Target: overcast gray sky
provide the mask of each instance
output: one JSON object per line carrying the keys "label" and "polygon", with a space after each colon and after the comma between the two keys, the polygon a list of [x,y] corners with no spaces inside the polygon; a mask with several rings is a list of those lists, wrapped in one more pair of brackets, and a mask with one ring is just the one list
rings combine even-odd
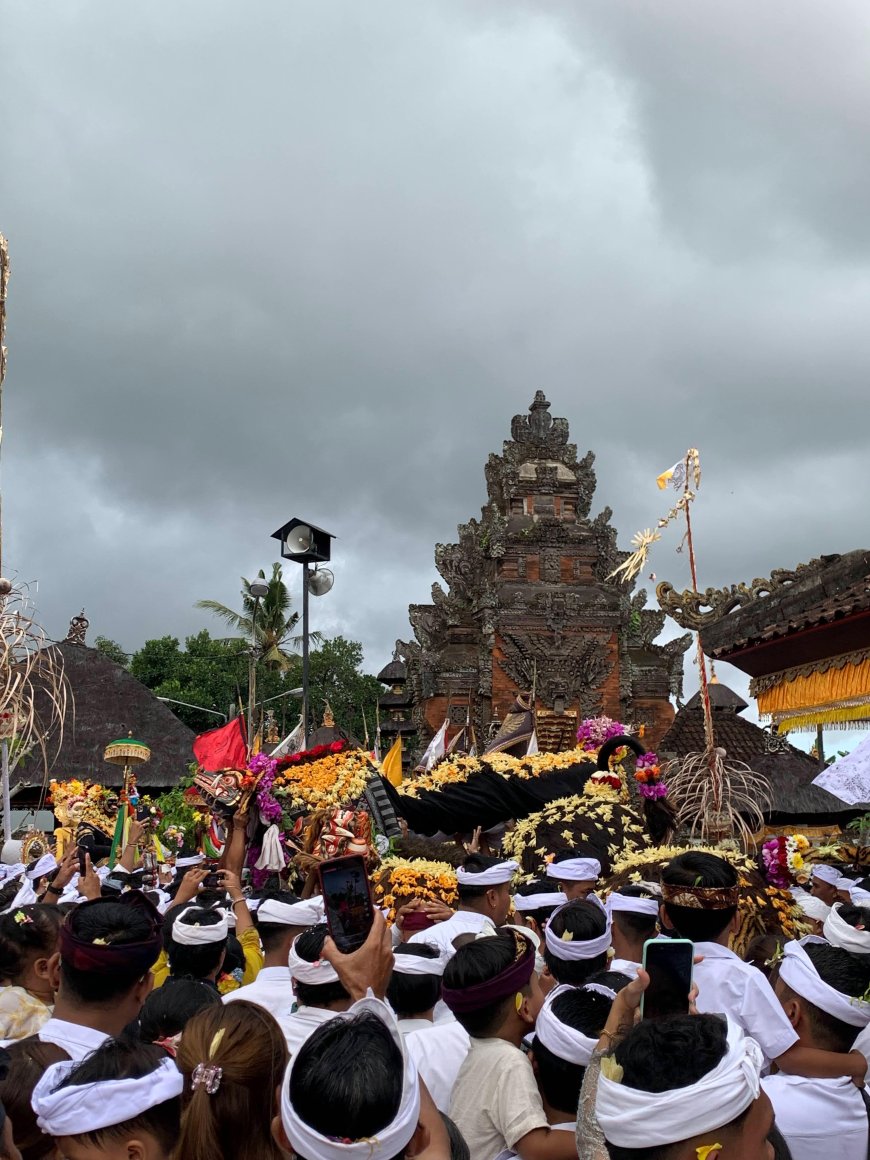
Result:
{"label": "overcast gray sky", "polygon": [[[5,568],[39,584],[38,604],[48,631],[59,634],[84,604],[93,628],[133,649],[148,637],[215,626],[191,607],[202,595],[235,602],[239,579],[276,558],[269,533],[296,514],[336,532],[334,592],[312,605],[318,628],[360,639],[375,670],[407,629],[406,604],[429,598],[433,546],[482,505],[484,461],[541,386],[581,449],[597,451],[598,507],[612,505],[622,545],[661,514],[655,475],[696,444],[706,473],[696,511],[701,585],[729,582],[870,542],[866,493],[870,278],[870,9],[864,0],[729,0],[729,4],[511,1],[150,0],[146,5],[99,0],[0,0],[0,223],[12,250],[3,468]],[[671,537],[653,557],[656,574],[683,586],[688,573]]]}

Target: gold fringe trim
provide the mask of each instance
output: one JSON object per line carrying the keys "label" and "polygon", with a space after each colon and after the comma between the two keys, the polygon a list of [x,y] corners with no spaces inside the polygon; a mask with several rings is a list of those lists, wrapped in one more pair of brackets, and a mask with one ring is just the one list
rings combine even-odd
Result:
{"label": "gold fringe trim", "polygon": [[821,661],[793,667],[779,672],[753,678],[750,683],[750,695],[754,698],[758,698],[764,693],[782,684],[815,674],[823,674],[834,668],[841,669],[848,665],[857,665],[870,658],[870,647],[835,656]]}
{"label": "gold fringe trim", "polygon": [[826,672],[816,672],[782,682],[758,695],[757,701],[759,714],[774,716],[807,714],[813,711],[851,707],[859,703],[870,704],[870,658],[859,663],[845,665],[841,668],[831,668]]}
{"label": "gold fringe trim", "polygon": [[780,734],[817,728],[820,724],[830,729],[846,730],[862,725],[870,725],[870,700],[866,700],[861,703],[849,706],[822,708],[806,713],[794,715],[774,716],[773,721]]}

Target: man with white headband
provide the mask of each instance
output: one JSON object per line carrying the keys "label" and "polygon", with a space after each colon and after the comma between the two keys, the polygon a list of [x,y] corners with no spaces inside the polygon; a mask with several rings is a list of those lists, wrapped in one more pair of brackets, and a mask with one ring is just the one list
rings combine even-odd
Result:
{"label": "man with white headband", "polygon": [[807,894],[795,900],[805,918],[811,925],[812,933],[822,935],[823,925],[831,911],[830,907],[819,898]]}
{"label": "man with white headband", "polygon": [[648,887],[637,885],[628,885],[617,891],[613,891],[607,899],[606,910],[612,921],[612,938],[614,955],[609,964],[611,970],[635,978],[642,963],[644,943],[656,937],[660,902]]}
{"label": "man with white headband", "polygon": [[546,965],[546,975],[551,976],[557,983],[578,986],[583,985],[591,975],[606,969],[612,940],[612,925],[603,905],[594,897],[589,900],[576,900],[566,904],[554,912],[545,932],[544,958]]}
{"label": "man with white headband", "polygon": [[[860,1031],[870,1025],[870,1004],[863,999],[870,985],[870,965],[847,952],[813,936],[786,944],[774,990],[802,1044],[825,1051],[850,1052]],[[862,1095],[849,1078],[813,1079],[781,1073],[764,1079],[763,1086],[772,1102],[778,1126],[791,1150],[793,1160],[831,1160],[833,1134],[836,1139],[836,1160],[866,1160],[868,1153],[868,1115]]]}
{"label": "man with white headband", "polygon": [[740,959],[729,947],[730,935],[739,928],[740,887],[737,872],[725,859],[700,851],[690,851],[676,857],[662,869],[662,887],[665,915],[681,937],[690,939],[702,960],[693,969],[699,992],[697,1003],[699,1011],[725,1014],[761,1046],[767,1064],[774,1061],[780,1070],[793,1074],[833,1077],[846,1075],[862,1081],[868,1065],[857,1051],[847,1054],[821,1051],[800,1042],[763,972]]}
{"label": "man with white headband", "polygon": [[437,948],[423,943],[413,944],[406,943],[394,948],[394,966],[387,990],[386,998],[397,1018],[400,1031],[405,1035],[415,1031],[434,1030],[434,1009],[440,998],[442,973],[449,958]]}
{"label": "man with white headband", "polygon": [[517,922],[529,928],[541,939],[547,923],[555,910],[569,900],[561,890],[556,890],[551,879],[543,877],[518,888],[513,897],[513,907],[518,917]]}
{"label": "man with white headband", "polygon": [[819,898],[828,905],[832,905],[839,900],[837,884],[841,877],[841,871],[832,866],[824,864],[817,864],[812,867],[811,876],[811,894]]}
{"label": "man with white headband", "polygon": [[597,859],[583,856],[573,851],[568,850],[557,853],[553,861],[547,865],[546,872],[547,877],[556,884],[569,900],[584,899],[596,889],[601,873],[601,864]]}
{"label": "man with white headband", "polygon": [[324,922],[306,930],[297,936],[291,947],[288,963],[298,1006],[293,1013],[277,1018],[285,1037],[292,1059],[308,1038],[322,1025],[348,1009],[352,1001],[350,995],[341,982],[337,971],[323,955],[328,929]]}
{"label": "man with white headband", "polygon": [[226,912],[192,906],[182,910],[170,911],[166,921],[170,931],[167,947],[170,978],[187,978],[197,980],[216,987],[216,980],[223,966],[229,933],[229,925]]}
{"label": "man with white headband", "polygon": [[353,1007],[318,1028],[291,1058],[280,1089],[280,1116],[273,1124],[273,1135],[283,1151],[304,1160],[396,1160],[414,1157],[429,1148],[432,1155],[443,1156],[450,1154],[445,1127],[405,1048],[393,1014],[383,1001],[392,961],[390,937],[381,915],[376,913],[371,933],[362,948],[350,955],[341,955],[329,939],[325,948],[348,995],[353,997]]}
{"label": "man with white headband", "polygon": [[55,1140],[59,1154],[74,1160],[102,1160],[121,1155],[131,1160],[170,1160],[180,1133],[182,1076],[165,1051],[155,1046],[122,1039],[108,1041],[82,1062],[68,1061],[49,1065],[34,1089],[32,1103],[40,1130]]}
{"label": "man with white headband", "polygon": [[[761,1050],[737,1025],[715,1015],[682,1015],[637,1024],[616,1046],[615,1053],[602,1059],[595,1105],[596,1120],[607,1141],[611,1160],[767,1160],[772,1155],[767,1139],[773,1123],[772,1104],[760,1088]],[[581,1127],[578,1123],[578,1145],[582,1145]],[[584,1145],[580,1149],[580,1157],[589,1155]]]}
{"label": "man with white headband", "polygon": [[264,954],[264,964],[253,982],[225,995],[223,1001],[227,1003],[241,999],[253,1002],[266,1009],[279,1020],[291,1016],[296,1004],[288,962],[290,949],[296,937],[306,929],[323,921],[323,902],[320,896],[302,901],[292,893],[281,891],[261,900],[256,909],[256,924]]}
{"label": "man with white headband", "polygon": [[454,941],[461,934],[477,934],[486,927],[494,929],[505,923],[510,907],[511,883],[520,866],[515,862],[501,860],[471,853],[456,871],[459,906],[453,917],[430,928],[416,933],[408,940],[411,944],[421,942],[436,946],[447,955],[455,952]]}

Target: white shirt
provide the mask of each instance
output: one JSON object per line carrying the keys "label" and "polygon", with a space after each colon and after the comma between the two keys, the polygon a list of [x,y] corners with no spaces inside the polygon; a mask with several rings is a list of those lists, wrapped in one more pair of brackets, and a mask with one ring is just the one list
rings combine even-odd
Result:
{"label": "white shirt", "polygon": [[288,1017],[292,1014],[296,1002],[293,989],[290,969],[286,966],[265,967],[260,970],[255,981],[223,996],[223,1002],[228,1003],[240,999],[252,1002],[267,1010],[278,1020]]}
{"label": "white shirt", "polygon": [[[608,970],[615,972],[620,973],[632,979],[636,978],[641,964],[633,961],[619,958],[612,958],[609,963]],[[553,1127],[559,1127],[562,1125],[556,1125]]]}
{"label": "white shirt", "polygon": [[449,1111],[450,1103],[456,1078],[468,1052],[470,1040],[462,1026],[456,1020],[429,1025],[428,1029],[409,1032],[405,1039],[405,1046],[438,1109],[446,1115]]}
{"label": "white shirt", "polygon": [[291,1057],[297,1054],[306,1041],[319,1027],[335,1018],[339,1012],[328,1009],[302,1005],[292,1014],[277,1020],[285,1037],[289,1052]]}
{"label": "white shirt", "polygon": [[433,1021],[421,1018],[402,1018],[397,1020],[398,1026],[403,1035],[407,1035],[413,1032],[429,1030],[433,1029],[435,1025]]}
{"label": "white shirt", "polygon": [[804,1077],[780,1073],[763,1079],[762,1084],[773,1105],[777,1126],[786,1140],[794,1160],[866,1160],[868,1152],[868,1115],[860,1092],[848,1078],[826,1079],[808,1079]]}
{"label": "white shirt", "polygon": [[798,1042],[798,1038],[766,977],[756,968],[744,962],[730,949],[712,942],[697,942],[695,946],[695,953],[704,957],[704,961],[694,965],[694,978],[698,985],[697,1010],[702,1013],[724,1013],[737,1023],[745,1032],[759,1043],[768,1063],[782,1054]]}
{"label": "white shirt", "polygon": [[65,1051],[73,1061],[81,1061],[111,1036],[91,1028],[52,1017],[39,1030],[38,1037],[41,1041],[55,1044]]}
{"label": "white shirt", "polygon": [[[568,1131],[576,1133],[576,1121],[568,1123],[559,1123],[550,1125],[550,1129],[554,1131]],[[512,1150],[505,1150],[496,1157],[496,1160],[514,1160],[519,1155]]]}
{"label": "white shirt", "polygon": [[408,940],[410,944],[427,943],[436,947],[444,954],[451,955],[456,952],[452,942],[460,935],[467,933],[477,934],[488,925],[495,929],[494,923],[486,916],[470,911],[457,911],[451,918],[425,930],[417,932]]}

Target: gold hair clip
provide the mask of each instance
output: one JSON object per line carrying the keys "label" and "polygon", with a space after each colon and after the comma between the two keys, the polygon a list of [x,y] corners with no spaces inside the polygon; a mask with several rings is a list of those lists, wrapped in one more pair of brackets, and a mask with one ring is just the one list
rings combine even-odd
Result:
{"label": "gold hair clip", "polygon": [[696,1150],[697,1160],[707,1160],[711,1153],[722,1149],[722,1145],[717,1143],[713,1143],[715,1144],[699,1146]]}
{"label": "gold hair clip", "polygon": [[221,1043],[225,1033],[225,1028],[221,1028],[213,1035],[209,1048],[208,1055],[208,1059],[212,1059]]}

